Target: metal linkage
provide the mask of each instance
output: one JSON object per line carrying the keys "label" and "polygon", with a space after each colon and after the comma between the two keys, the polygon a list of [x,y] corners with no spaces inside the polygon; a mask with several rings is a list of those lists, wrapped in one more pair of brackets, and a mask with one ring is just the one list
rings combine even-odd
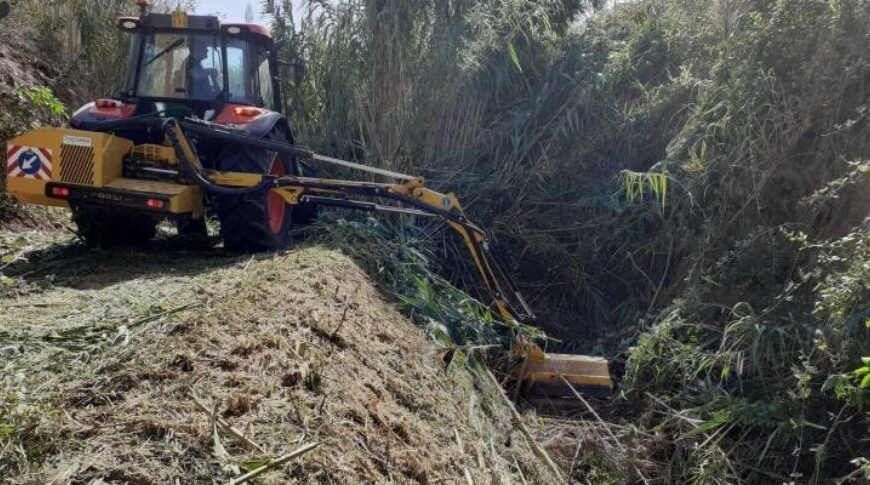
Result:
{"label": "metal linkage", "polygon": [[318,154],[307,148],[302,146],[268,140],[236,132],[224,126],[198,121],[185,120],[178,123],[187,132],[209,138],[221,139],[226,141],[244,144],[310,160],[343,167],[404,181],[414,180],[419,177],[369,166]]}
{"label": "metal linkage", "polygon": [[[515,286],[489,251],[486,233],[467,219],[454,197],[425,189],[422,179],[314,154],[308,150],[293,145],[246,136],[208,125],[168,119],[163,124],[167,138],[174,148],[184,174],[188,175],[207,193],[224,196],[239,196],[269,190],[278,190],[289,204],[312,203],[358,210],[400,213],[441,218],[461,236],[490,295],[493,304],[507,324],[519,323],[533,326],[535,317]],[[405,181],[402,185],[398,184],[290,176],[275,177],[256,174],[240,174],[230,187],[215,182],[205,172],[193,146],[186,137],[185,130],[200,135],[253,146],[269,150],[327,162]],[[385,205],[359,199],[384,199],[396,202],[399,206]],[[431,200],[441,201],[440,207]]]}

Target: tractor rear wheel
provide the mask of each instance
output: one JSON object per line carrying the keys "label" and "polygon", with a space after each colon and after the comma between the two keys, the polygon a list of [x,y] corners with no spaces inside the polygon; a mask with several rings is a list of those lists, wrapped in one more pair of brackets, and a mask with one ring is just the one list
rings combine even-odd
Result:
{"label": "tractor rear wheel", "polygon": [[159,219],[152,216],[134,211],[98,207],[78,206],[71,206],[72,220],[76,225],[78,234],[86,244],[94,246],[109,247],[121,245],[136,245],[146,242],[154,237]]}
{"label": "tractor rear wheel", "polygon": [[[293,213],[297,208],[289,205],[276,193],[270,191],[263,193],[256,193],[243,196],[222,196],[216,199],[216,212],[220,222],[220,233],[226,249],[236,252],[252,252],[278,249],[287,245],[290,239],[290,233],[294,220]],[[287,160],[280,154],[262,149],[236,144],[232,144],[223,149],[218,158],[217,170],[224,171],[279,175],[300,175],[299,167],[295,159]],[[264,139],[288,143],[288,137],[282,130],[275,128]]]}

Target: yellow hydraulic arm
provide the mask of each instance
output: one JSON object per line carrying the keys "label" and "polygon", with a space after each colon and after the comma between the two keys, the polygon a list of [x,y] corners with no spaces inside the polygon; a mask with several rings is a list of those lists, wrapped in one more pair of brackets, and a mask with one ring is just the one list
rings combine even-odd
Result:
{"label": "yellow hydraulic arm", "polygon": [[[290,205],[309,203],[363,210],[401,213],[441,218],[450,227],[460,235],[491,298],[490,305],[507,325],[534,324],[534,315],[521,295],[489,251],[486,233],[467,218],[455,194],[445,194],[426,188],[422,178],[385,170],[317,154],[294,146],[292,154],[311,161],[341,166],[396,180],[392,183],[371,182],[296,176],[284,176],[278,177],[247,173],[209,171],[204,169],[195,151],[185,135],[185,130],[203,131],[199,126],[171,120],[165,126],[168,138],[175,148],[180,161],[208,192],[209,186],[241,190],[256,188],[275,191]],[[548,395],[558,394],[571,395],[572,390],[564,385],[563,380],[587,392],[609,393],[613,386],[606,359],[577,355],[545,353],[535,342],[520,338],[513,351],[523,360],[522,369],[516,378],[523,384],[536,387]],[[224,133],[224,137],[239,137],[238,142],[263,143]],[[372,202],[376,200],[389,200],[395,204],[389,205]]]}

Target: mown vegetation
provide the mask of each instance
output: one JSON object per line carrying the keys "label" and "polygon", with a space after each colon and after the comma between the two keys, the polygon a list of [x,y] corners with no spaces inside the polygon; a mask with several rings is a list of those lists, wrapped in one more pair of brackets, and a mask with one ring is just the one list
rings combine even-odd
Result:
{"label": "mown vegetation", "polygon": [[[502,0],[406,2],[385,0],[377,2],[310,2],[303,19],[291,19],[290,2],[265,2],[289,48],[284,53],[289,64],[304,59],[308,77],[287,84],[289,109],[301,139],[324,151],[395,169],[424,173],[435,186],[459,193],[475,218],[493,230],[498,249],[511,264],[549,333],[563,340],[563,348],[628,357],[621,401],[613,415],[657,433],[658,479],[695,482],[859,480],[868,473],[867,379],[861,358],[870,354],[868,264],[867,181],[870,129],[866,119],[870,100],[870,3],[858,0],[637,1],[596,12],[601,5],[569,0]],[[426,226],[434,254],[445,254],[441,269],[452,279],[472,287],[473,279],[454,265],[463,256],[433,228]]]}
{"label": "mown vegetation", "polygon": [[[274,18],[275,35],[284,42],[286,107],[300,139],[322,152],[425,175],[433,186],[458,193],[474,219],[492,230],[497,250],[512,269],[547,333],[561,340],[561,349],[607,355],[626,362],[620,396],[607,406],[611,419],[649,432],[644,450],[658,466],[644,477],[665,482],[829,482],[870,480],[867,359],[870,354],[870,197],[866,193],[870,156],[870,2],[863,0],[641,0],[613,5],[575,0],[308,1],[303,19],[292,19],[291,1],[273,0],[262,5]],[[120,0],[59,1],[20,0],[13,5],[36,40],[59,47],[41,54],[56,73],[55,93],[70,104],[109,91],[115,69],[106,59],[121,52],[109,19],[129,4]],[[472,289],[476,283],[470,268],[456,267],[464,252],[435,226],[422,223],[407,232],[446,279]],[[379,228],[342,227],[331,237],[371,245]],[[412,266],[388,265],[403,284],[426,273],[411,254]],[[427,299],[414,284],[398,291],[415,311]],[[609,473],[635,481],[637,468]],[[477,309],[467,306],[451,318],[462,319]],[[440,319],[442,308],[418,314]]]}

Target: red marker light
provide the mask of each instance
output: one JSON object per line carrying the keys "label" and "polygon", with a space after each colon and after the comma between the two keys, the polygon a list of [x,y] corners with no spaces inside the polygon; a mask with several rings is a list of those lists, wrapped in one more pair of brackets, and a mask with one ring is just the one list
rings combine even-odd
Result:
{"label": "red marker light", "polygon": [[235,107],[234,110],[235,114],[239,116],[250,117],[255,117],[261,115],[263,112],[263,110],[255,107]]}
{"label": "red marker light", "polygon": [[147,207],[155,209],[161,209],[164,207],[165,203],[163,200],[155,199],[147,199],[146,203]]}
{"label": "red marker light", "polygon": [[95,101],[95,106],[100,109],[111,109],[120,108],[124,106],[122,102],[111,99],[99,99]]}
{"label": "red marker light", "polygon": [[69,188],[63,187],[52,187],[51,192],[52,195],[56,197],[63,198],[68,198],[70,194],[70,192]]}

